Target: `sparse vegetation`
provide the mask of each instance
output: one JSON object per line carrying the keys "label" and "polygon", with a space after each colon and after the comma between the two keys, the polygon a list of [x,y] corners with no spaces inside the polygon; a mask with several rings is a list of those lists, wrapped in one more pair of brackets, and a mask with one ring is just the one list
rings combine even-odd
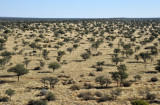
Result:
{"label": "sparse vegetation", "polygon": [[[134,105],[148,105],[148,101],[152,105],[152,103],[158,103],[160,95],[159,95],[160,63],[159,56],[160,36],[159,38],[160,31],[159,27],[160,19],[86,19],[68,20],[64,19],[60,20],[54,20],[50,19],[46,21],[45,19],[28,20],[18,19],[13,20],[6,19],[5,21],[0,18],[0,81],[1,89],[0,104],[11,104],[15,105],[22,104],[34,105],[61,104],[108,104],[113,105],[128,104],[129,100]],[[19,82],[15,82],[17,77]],[[12,98],[12,101],[8,102]]]}

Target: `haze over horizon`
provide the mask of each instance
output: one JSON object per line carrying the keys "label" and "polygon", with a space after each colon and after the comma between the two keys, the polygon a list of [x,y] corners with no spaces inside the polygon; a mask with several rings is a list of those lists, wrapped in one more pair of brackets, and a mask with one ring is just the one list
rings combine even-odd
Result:
{"label": "haze over horizon", "polygon": [[132,1],[124,0],[111,0],[113,1],[107,0],[81,0],[77,1],[73,0],[57,0],[59,1],[53,0],[33,0],[26,0],[28,1],[20,0],[6,0],[4,1],[0,1],[0,17],[20,17],[39,18],[159,18],[160,16],[160,8],[159,3],[160,5],[160,0],[136,0]]}

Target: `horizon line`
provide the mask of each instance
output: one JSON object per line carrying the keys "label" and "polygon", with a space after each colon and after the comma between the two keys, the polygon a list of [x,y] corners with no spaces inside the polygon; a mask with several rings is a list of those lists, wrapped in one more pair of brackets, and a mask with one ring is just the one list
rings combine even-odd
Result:
{"label": "horizon line", "polygon": [[0,16],[0,18],[30,18],[35,19],[33,18],[38,19],[109,19],[113,18],[111,19],[116,18],[114,19],[118,18],[116,19],[121,18],[127,18],[125,19],[130,18],[136,18],[134,19],[139,18],[147,18],[145,19],[152,18],[160,18],[160,17],[92,17],[94,18],[90,17],[92,18],[88,17],[63,17],[65,18],[59,17],[61,18],[55,17],[16,17],[12,16],[14,17],[10,16]]}

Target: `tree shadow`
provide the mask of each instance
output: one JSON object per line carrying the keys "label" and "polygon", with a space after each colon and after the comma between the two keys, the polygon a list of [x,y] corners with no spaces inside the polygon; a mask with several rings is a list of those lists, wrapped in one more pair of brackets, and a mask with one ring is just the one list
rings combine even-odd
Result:
{"label": "tree shadow", "polygon": [[17,75],[0,75],[0,78],[11,77],[15,77]]}
{"label": "tree shadow", "polygon": [[111,64],[104,64],[104,66],[115,66],[117,65]]}
{"label": "tree shadow", "polygon": [[75,62],[81,62],[85,60],[83,60],[72,60]]}
{"label": "tree shadow", "polygon": [[39,90],[46,89],[50,89],[47,87],[42,87],[44,86],[40,87],[27,87],[28,89]]}
{"label": "tree shadow", "polygon": [[53,73],[50,71],[43,71],[41,72],[37,72],[40,73]]}
{"label": "tree shadow", "polygon": [[129,61],[126,63],[143,63],[145,62],[137,61]]}
{"label": "tree shadow", "polygon": [[93,88],[100,89],[109,89],[114,87],[111,86],[106,87],[102,86],[104,87],[97,86]]}
{"label": "tree shadow", "polygon": [[155,71],[148,71],[144,73],[148,73],[149,75],[149,73],[153,74],[157,74],[159,72]]}
{"label": "tree shadow", "polygon": [[0,80],[0,84],[11,83],[17,82],[15,81],[4,80]]}

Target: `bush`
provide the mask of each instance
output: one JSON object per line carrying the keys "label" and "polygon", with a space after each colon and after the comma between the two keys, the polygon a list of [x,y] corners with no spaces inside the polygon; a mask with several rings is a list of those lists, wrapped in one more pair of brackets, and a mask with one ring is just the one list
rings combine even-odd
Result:
{"label": "bush", "polygon": [[50,101],[54,101],[55,99],[55,95],[51,92],[49,92],[46,97],[46,100]]}
{"label": "bush", "polygon": [[8,102],[9,98],[10,97],[1,97],[0,100],[0,102]]}
{"label": "bush", "polygon": [[93,85],[89,83],[85,83],[84,86],[86,89],[90,89],[94,87]]}
{"label": "bush", "polygon": [[91,72],[90,71],[89,76],[95,76],[95,74]]}
{"label": "bush", "polygon": [[153,100],[157,97],[155,96],[157,95],[153,94],[148,93],[146,96],[147,99],[149,100]]}
{"label": "bush", "polygon": [[151,81],[154,82],[158,81],[158,78],[157,77],[153,77],[152,76]]}
{"label": "bush", "polygon": [[97,97],[102,97],[103,96],[102,92],[98,91],[96,91],[95,94]]}
{"label": "bush", "polygon": [[148,102],[147,102],[143,100],[134,100],[136,101],[132,101],[131,104],[134,105],[149,105]]}
{"label": "bush", "polygon": [[79,98],[83,98],[85,100],[93,100],[94,98],[93,94],[90,93],[92,92],[81,92],[78,96]]}
{"label": "bush", "polygon": [[72,90],[80,90],[80,87],[77,85],[73,85],[69,88]]}
{"label": "bush", "polygon": [[46,101],[38,100],[30,100],[28,103],[28,105],[47,105],[47,102]]}
{"label": "bush", "polygon": [[104,102],[109,100],[113,100],[112,99],[110,96],[106,95],[103,96],[99,98],[99,102]]}
{"label": "bush", "polygon": [[126,87],[130,87],[131,85],[131,83],[129,82],[123,82],[123,86]]}

